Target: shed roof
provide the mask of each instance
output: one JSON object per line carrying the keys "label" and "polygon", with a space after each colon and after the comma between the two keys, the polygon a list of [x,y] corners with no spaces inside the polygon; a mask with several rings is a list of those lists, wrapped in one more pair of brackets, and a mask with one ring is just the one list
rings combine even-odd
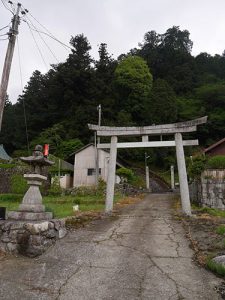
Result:
{"label": "shed roof", "polygon": [[221,144],[225,142],[225,138],[222,139],[215,143],[210,146],[203,151],[206,153],[217,147]]}
{"label": "shed roof", "polygon": [[[90,143],[86,145],[80,149],[70,155],[70,156],[75,155],[89,147],[92,146],[94,147],[94,144],[92,143]],[[124,167],[124,166],[118,159],[117,157],[117,161],[116,164],[120,167]],[[100,149],[100,150],[105,152],[108,153],[109,153],[109,151],[104,149]]]}
{"label": "shed roof", "polygon": [[10,161],[12,159],[6,152],[3,145],[1,143],[0,148],[0,159]]}

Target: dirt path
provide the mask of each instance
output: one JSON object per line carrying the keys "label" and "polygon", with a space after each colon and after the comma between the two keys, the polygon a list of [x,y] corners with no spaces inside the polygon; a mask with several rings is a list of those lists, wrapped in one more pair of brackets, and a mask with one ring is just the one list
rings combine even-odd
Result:
{"label": "dirt path", "polygon": [[126,208],[116,217],[96,221],[87,227],[72,232],[42,256],[37,259],[19,258],[13,258],[0,260],[0,299],[30,299],[53,299],[68,300],[72,299],[83,300],[98,300],[107,299],[123,300],[127,299],[131,300],[142,299],[167,300],[189,299],[193,300],[206,299],[214,300],[222,298],[215,292],[215,287],[222,281],[197,265],[192,260],[193,253],[189,246],[189,242],[185,237],[185,233],[180,221],[175,219],[173,215],[173,197],[169,195],[151,195],[146,197],[144,201]]}

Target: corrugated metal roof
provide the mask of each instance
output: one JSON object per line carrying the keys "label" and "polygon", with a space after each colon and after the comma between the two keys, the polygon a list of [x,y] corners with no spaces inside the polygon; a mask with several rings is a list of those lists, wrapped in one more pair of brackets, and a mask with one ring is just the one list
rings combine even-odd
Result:
{"label": "corrugated metal roof", "polygon": [[206,153],[211,150],[215,148],[224,142],[225,142],[225,138],[224,138],[219,141],[213,144],[204,150],[205,154]]}
{"label": "corrugated metal roof", "polygon": [[0,159],[10,161],[12,159],[6,152],[2,144],[0,146]]}

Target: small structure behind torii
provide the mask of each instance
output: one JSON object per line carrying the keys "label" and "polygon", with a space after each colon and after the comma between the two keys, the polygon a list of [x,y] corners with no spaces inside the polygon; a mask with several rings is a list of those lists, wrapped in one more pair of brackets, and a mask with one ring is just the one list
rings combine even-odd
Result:
{"label": "small structure behind torii", "polygon": [[[198,145],[198,140],[183,140],[182,134],[197,131],[197,126],[207,122],[207,116],[189,121],[170,124],[158,125],[139,127],[119,127],[101,126],[90,124],[88,124],[89,129],[97,132],[97,136],[111,137],[111,144],[98,144],[97,149],[110,149],[110,157],[107,182],[106,200],[105,211],[107,212],[111,212],[113,208],[115,177],[116,164],[117,152],[117,148],[135,148],[158,147],[176,147],[176,151],[180,188],[181,200],[183,213],[187,215],[191,215],[191,209],[187,176],[184,152],[183,146],[191,146]],[[136,142],[118,143],[118,137],[122,136],[138,136],[142,137],[142,141]],[[168,141],[148,141],[148,136],[174,135],[175,139]]]}

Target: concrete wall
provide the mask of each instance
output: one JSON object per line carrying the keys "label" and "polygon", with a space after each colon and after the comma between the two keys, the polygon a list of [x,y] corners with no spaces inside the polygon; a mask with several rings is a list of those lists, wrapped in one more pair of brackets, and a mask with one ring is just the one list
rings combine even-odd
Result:
{"label": "concrete wall", "polygon": [[[19,175],[23,176],[26,172],[27,174],[31,173],[31,169],[29,167],[23,166],[14,166],[16,167],[5,169],[7,168],[0,168],[0,194],[9,193],[11,193],[11,179],[13,175]],[[43,190],[44,194],[46,193],[49,188],[50,184],[50,183],[49,179],[48,181],[43,183]],[[44,176],[48,176],[47,170],[46,168],[43,172]]]}
{"label": "concrete wall", "polygon": [[192,183],[190,187],[189,186],[191,200],[197,202],[203,206],[225,210],[225,170],[207,170],[202,173],[201,178],[198,182],[196,182]]}
{"label": "concrete wall", "polygon": [[73,187],[72,186],[72,176],[70,174],[66,174],[62,176],[60,176],[60,187],[65,189]]}

